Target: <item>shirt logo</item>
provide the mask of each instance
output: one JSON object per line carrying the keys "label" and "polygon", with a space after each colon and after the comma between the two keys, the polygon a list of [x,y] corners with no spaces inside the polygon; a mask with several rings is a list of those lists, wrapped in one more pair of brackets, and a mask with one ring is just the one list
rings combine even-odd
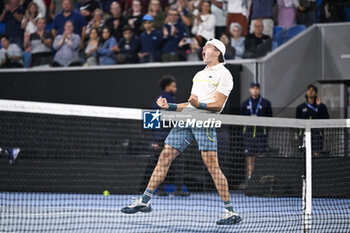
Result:
{"label": "shirt logo", "polygon": [[160,129],[161,125],[161,114],[158,109],[157,111],[144,111],[143,114],[143,128],[146,129]]}
{"label": "shirt logo", "polygon": [[209,76],[209,78],[212,78],[212,76]]}

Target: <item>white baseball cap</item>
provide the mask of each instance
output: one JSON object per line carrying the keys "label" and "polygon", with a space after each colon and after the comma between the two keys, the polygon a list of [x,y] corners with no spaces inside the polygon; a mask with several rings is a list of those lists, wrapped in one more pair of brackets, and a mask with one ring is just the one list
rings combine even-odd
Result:
{"label": "white baseball cap", "polygon": [[224,62],[225,64],[225,60],[224,56],[226,51],[226,48],[223,42],[217,39],[213,38],[210,39],[206,42],[213,45],[221,52]]}

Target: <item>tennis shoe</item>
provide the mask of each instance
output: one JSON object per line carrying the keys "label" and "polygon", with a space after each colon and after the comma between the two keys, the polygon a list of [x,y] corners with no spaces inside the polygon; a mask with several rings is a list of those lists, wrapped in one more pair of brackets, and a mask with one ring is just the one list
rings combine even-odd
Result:
{"label": "tennis shoe", "polygon": [[[126,214],[133,214],[138,212],[142,212],[147,213],[152,211],[152,209],[150,205],[150,199],[147,203],[143,203],[142,200],[142,198],[138,199],[136,199],[134,203],[129,206],[122,208],[121,211],[122,212]],[[134,197],[133,199],[135,199]]]}
{"label": "tennis shoe", "polygon": [[225,212],[222,218],[217,221],[217,225],[231,225],[236,224],[242,221],[242,219],[238,214],[238,213],[233,211],[229,211],[225,209]]}

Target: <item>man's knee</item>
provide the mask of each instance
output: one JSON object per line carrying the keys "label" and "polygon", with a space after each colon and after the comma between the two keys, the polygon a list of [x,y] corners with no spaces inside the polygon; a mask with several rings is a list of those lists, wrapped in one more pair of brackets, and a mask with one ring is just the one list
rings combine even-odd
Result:
{"label": "man's knee", "polygon": [[216,169],[220,166],[218,166],[217,155],[216,151],[202,151],[202,158],[204,162],[208,169]]}
{"label": "man's knee", "polygon": [[166,144],[165,144],[163,149],[160,155],[160,156],[159,160],[166,164],[167,165],[168,165],[176,158],[179,153],[176,149]]}

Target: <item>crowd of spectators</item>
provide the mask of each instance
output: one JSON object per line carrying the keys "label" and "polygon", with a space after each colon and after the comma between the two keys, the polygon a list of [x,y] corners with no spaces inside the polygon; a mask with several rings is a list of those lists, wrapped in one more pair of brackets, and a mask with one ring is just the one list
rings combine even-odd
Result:
{"label": "crowd of spectators", "polygon": [[254,58],[265,55],[271,49],[274,29],[277,25],[287,29],[297,24],[309,26],[317,21],[328,22],[344,20],[344,7],[348,7],[348,2],[344,0],[331,1],[327,0],[6,0],[0,2],[0,22],[5,25],[6,30],[1,39],[0,61],[1,67],[23,67],[23,52],[31,55],[31,66],[84,66],[178,61],[196,61],[201,60],[201,47],[205,45],[206,41],[214,37],[223,41],[227,48],[226,59]]}

